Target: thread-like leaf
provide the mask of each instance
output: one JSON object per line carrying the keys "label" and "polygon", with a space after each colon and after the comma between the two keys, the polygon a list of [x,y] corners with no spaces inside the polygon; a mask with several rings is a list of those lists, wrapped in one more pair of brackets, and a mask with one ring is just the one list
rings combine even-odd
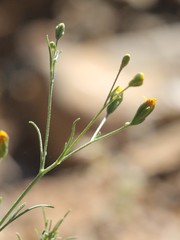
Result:
{"label": "thread-like leaf", "polygon": [[81,118],[78,118],[73,122],[72,126],[70,136],[68,140],[65,144],[64,149],[61,155],[61,156],[65,155],[63,154],[66,153],[70,147],[73,141],[73,140],[75,133],[77,123],[80,119]]}

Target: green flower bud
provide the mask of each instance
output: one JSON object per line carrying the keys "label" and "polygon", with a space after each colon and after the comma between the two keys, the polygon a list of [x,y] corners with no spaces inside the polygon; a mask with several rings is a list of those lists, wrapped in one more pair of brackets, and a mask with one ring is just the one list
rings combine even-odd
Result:
{"label": "green flower bud", "polygon": [[129,82],[129,87],[133,87],[140,86],[143,84],[144,78],[144,74],[143,73],[139,73],[135,75],[133,79]]}
{"label": "green flower bud", "polygon": [[0,130],[0,159],[6,156],[8,152],[8,148],[9,138],[6,132],[2,130]]}
{"label": "green flower bud", "polygon": [[55,36],[57,41],[64,35],[65,31],[65,24],[63,23],[61,23],[57,25],[55,31]]}
{"label": "green flower bud", "polygon": [[50,52],[51,50],[51,56],[54,56],[56,50],[56,46],[55,42],[51,41],[50,43],[49,41]]}
{"label": "green flower bud", "polygon": [[156,103],[156,98],[149,98],[151,99],[147,99],[143,104],[141,104],[136,113],[133,119],[130,124],[131,125],[137,125],[143,122],[150,113],[154,110]]}
{"label": "green flower bud", "polygon": [[128,54],[124,55],[124,56],[121,63],[120,69],[122,69],[127,66],[130,60],[130,56],[131,55]]}
{"label": "green flower bud", "polygon": [[54,41],[50,41],[52,42],[49,42],[49,47],[50,45],[51,50],[55,51],[56,47],[56,45]]}
{"label": "green flower bud", "polygon": [[121,88],[120,87],[116,87],[112,92],[110,95],[109,104],[107,108],[107,116],[115,111],[118,106],[119,106],[123,99],[123,93]]}

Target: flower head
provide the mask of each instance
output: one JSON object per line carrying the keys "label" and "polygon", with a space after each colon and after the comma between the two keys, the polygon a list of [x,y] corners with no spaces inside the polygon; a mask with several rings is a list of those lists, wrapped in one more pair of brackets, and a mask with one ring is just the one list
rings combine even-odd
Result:
{"label": "flower head", "polygon": [[157,99],[156,101],[156,98],[149,98],[148,100],[147,98],[146,104],[149,106],[153,107],[154,106],[155,107]]}
{"label": "flower head", "polygon": [[151,98],[147,99],[143,104],[141,104],[136,113],[132,121],[131,120],[131,125],[136,125],[142,123],[150,113],[154,110],[156,103],[156,98]]}

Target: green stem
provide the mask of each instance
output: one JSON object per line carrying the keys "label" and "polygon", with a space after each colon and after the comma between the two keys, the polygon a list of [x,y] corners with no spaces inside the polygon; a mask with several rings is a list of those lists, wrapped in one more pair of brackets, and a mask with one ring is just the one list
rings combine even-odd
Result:
{"label": "green stem", "polygon": [[68,149],[68,150],[72,149],[73,146],[76,145],[76,144],[84,135],[91,127],[95,122],[100,115],[106,107],[105,105],[102,109],[101,107],[101,109],[93,118],[89,123],[84,129],[76,138],[73,143],[72,143]]}
{"label": "green stem", "polygon": [[76,153],[81,150],[95,142],[105,139],[120,132],[121,132],[131,126],[130,123],[127,123],[125,124],[121,127],[111,132],[104,135],[91,140],[88,142],[82,145],[76,149],[72,151],[66,155],[63,158],[59,159],[58,159],[54,162],[58,161],[60,163],[62,162]]}
{"label": "green stem", "polygon": [[[65,152],[65,154],[59,156],[62,157],[72,149],[72,147],[76,145],[76,144],[87,132],[95,122],[100,115],[107,107],[107,106],[111,104],[111,102],[107,104],[107,100],[106,100],[102,108],[101,109],[93,118],[80,134],[78,135],[74,141]],[[111,89],[111,92],[115,84],[122,69],[120,68],[119,72],[118,73]],[[107,116],[105,120],[105,117],[100,124],[100,126],[102,122],[103,126],[105,122],[107,118]],[[129,86],[128,86],[121,91],[123,92],[129,88]],[[91,139],[92,140],[94,140],[95,135],[95,133]],[[100,128],[102,127],[101,125]]]}
{"label": "green stem", "polygon": [[111,88],[104,103],[104,105],[105,107],[109,99],[111,93],[116,83],[121,72],[123,68],[122,65],[121,65],[116,76]]}
{"label": "green stem", "polygon": [[51,119],[52,104],[53,88],[54,82],[54,78],[52,78],[50,84],[49,94],[48,99],[48,106],[47,115],[46,130],[45,136],[44,147],[43,162],[42,167],[44,168],[46,158],[47,154],[47,150],[49,138],[50,127]]}
{"label": "green stem", "polygon": [[2,227],[2,225],[10,215],[17,206],[25,196],[36,183],[44,176],[44,172],[42,171],[43,172],[39,172],[38,174],[31,182],[22,193],[18,198],[13,204],[11,207],[4,216],[1,220],[0,223],[0,231],[2,231],[4,227],[3,225]]}
{"label": "green stem", "polygon": [[[49,40],[47,36],[48,47],[49,49],[50,68],[50,82],[48,98],[48,106],[47,113],[46,130],[45,135],[44,148],[42,164],[42,170],[45,166],[45,162],[47,154],[48,143],[49,139],[50,127],[51,119],[52,107],[53,89],[55,77],[55,69],[56,61],[54,59],[54,55],[52,55],[51,48],[49,44]],[[56,48],[55,51],[56,53]]]}
{"label": "green stem", "polygon": [[[57,53],[56,49],[57,45],[57,40],[56,42],[55,49],[52,51],[50,43],[48,36],[47,37],[47,41],[49,53],[50,69],[50,81],[48,99],[48,106],[47,113],[46,128],[44,144],[44,149],[43,147],[40,130],[34,122],[30,122],[35,128],[38,134],[40,146],[40,169],[38,174],[37,175],[30,183],[21,194],[13,204],[4,216],[0,221],[0,231],[1,231],[8,225],[8,221],[6,221],[21,201],[27,194],[36,183],[47,173],[56,166],[57,166],[57,163],[50,168],[44,169],[45,167],[45,162],[47,154],[48,143],[49,137],[51,118],[52,106],[53,90],[55,75],[55,69],[57,58],[57,56],[55,56]],[[9,223],[11,222],[10,220]]]}

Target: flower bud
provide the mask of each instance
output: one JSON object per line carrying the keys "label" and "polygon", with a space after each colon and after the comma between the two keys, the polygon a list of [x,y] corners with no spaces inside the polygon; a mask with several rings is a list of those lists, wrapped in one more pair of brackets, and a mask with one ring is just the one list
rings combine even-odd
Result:
{"label": "flower bud", "polygon": [[63,23],[61,23],[57,25],[55,31],[55,36],[57,41],[64,35],[65,31],[65,24]]}
{"label": "flower bud", "polygon": [[50,52],[51,50],[51,55],[54,56],[56,49],[56,45],[54,41],[50,41],[52,42],[49,42]]}
{"label": "flower bud", "polygon": [[50,45],[51,50],[55,51],[56,47],[56,45],[54,41],[50,41],[52,42],[49,42],[49,47]]}
{"label": "flower bud", "polygon": [[131,55],[128,54],[124,55],[124,56],[121,63],[120,69],[122,69],[127,66],[130,60],[130,56]]}
{"label": "flower bud", "polygon": [[0,131],[0,159],[6,156],[8,152],[8,149],[9,137],[5,131],[1,130]]}
{"label": "flower bud", "polygon": [[133,119],[130,124],[133,125],[137,125],[143,122],[150,113],[154,110],[156,103],[156,98],[151,98],[147,99],[143,104],[141,104],[136,113]]}
{"label": "flower bud", "polygon": [[144,78],[144,74],[143,73],[139,73],[135,75],[133,79],[129,82],[129,87],[133,87],[140,86],[143,84]]}
{"label": "flower bud", "polygon": [[107,116],[115,111],[118,106],[119,106],[123,99],[123,93],[121,88],[120,87],[116,87],[112,92],[110,95],[109,104],[107,108]]}

